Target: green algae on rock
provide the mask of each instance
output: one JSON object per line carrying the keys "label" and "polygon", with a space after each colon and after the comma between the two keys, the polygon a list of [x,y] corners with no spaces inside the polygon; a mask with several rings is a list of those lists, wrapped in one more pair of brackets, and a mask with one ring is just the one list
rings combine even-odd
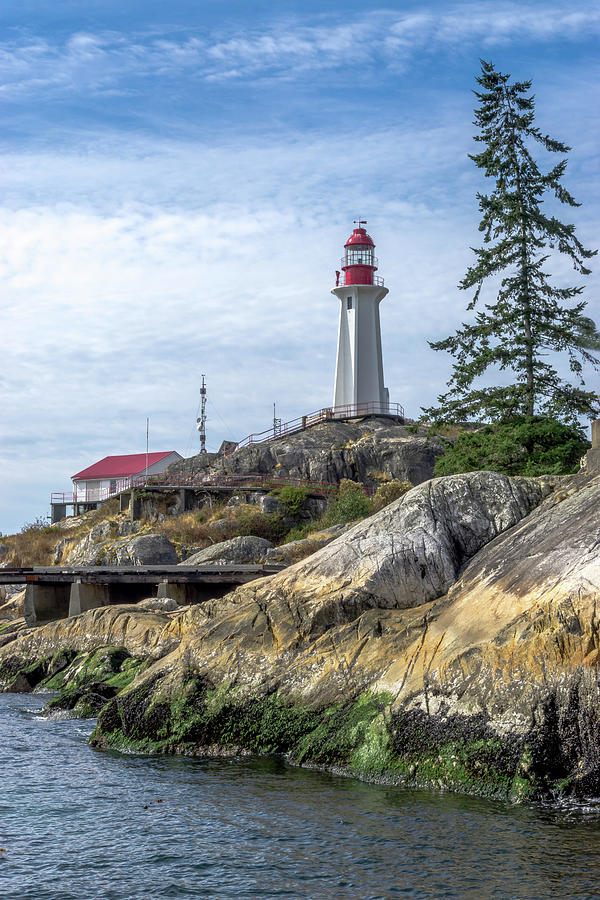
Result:
{"label": "green algae on rock", "polygon": [[70,710],[75,717],[94,717],[109,699],[122,690],[146,667],[148,661],[134,658],[123,648],[104,647],[95,651],[78,653],[63,648],[51,655],[17,669],[18,657],[5,661],[0,673],[0,677],[5,679],[5,690],[22,692],[39,691],[60,691],[59,696],[49,701],[44,711]]}
{"label": "green algae on rock", "polygon": [[315,709],[301,703],[294,704],[276,693],[257,698],[245,698],[227,686],[208,688],[193,676],[179,686],[180,694],[171,698],[157,677],[116,696],[102,710],[90,743],[100,748],[142,752],[208,756],[234,756],[246,754],[284,755],[289,762],[407,786],[460,791],[507,800],[523,800],[541,793],[531,771],[522,766],[528,752],[524,741],[502,741],[481,721],[473,722],[462,716],[447,724],[414,711],[393,713],[391,695],[366,692],[352,701]]}

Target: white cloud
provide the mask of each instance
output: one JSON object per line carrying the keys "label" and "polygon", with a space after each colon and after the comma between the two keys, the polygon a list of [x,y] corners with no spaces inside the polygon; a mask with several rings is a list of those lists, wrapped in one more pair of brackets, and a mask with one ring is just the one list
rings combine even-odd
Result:
{"label": "white cloud", "polygon": [[354,68],[370,63],[393,70],[412,57],[427,52],[438,52],[441,47],[474,44],[490,47],[510,40],[542,42],[554,39],[571,40],[600,32],[600,12],[595,5],[531,4],[477,2],[431,12],[402,14],[383,8],[342,23],[313,24],[307,19],[275,24],[268,28],[228,34],[204,33],[183,38],[113,32],[73,34],[60,44],[38,38],[0,43],[0,96],[17,98],[27,94],[105,92],[115,88],[131,90],[131,79],[167,78],[179,73],[210,82],[264,77],[295,78],[320,69]]}

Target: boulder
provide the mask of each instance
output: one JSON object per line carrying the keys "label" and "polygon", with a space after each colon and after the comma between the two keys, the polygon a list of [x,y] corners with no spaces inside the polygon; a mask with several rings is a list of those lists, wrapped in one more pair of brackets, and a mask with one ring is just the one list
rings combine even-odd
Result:
{"label": "boulder", "polygon": [[242,536],[218,543],[196,553],[184,560],[181,565],[201,566],[207,564],[262,564],[265,560],[266,554],[273,546],[272,542],[262,538],[253,536]]}
{"label": "boulder", "polygon": [[173,543],[163,536],[158,534],[143,534],[115,544],[113,548],[114,565],[174,565],[178,563],[177,554]]}
{"label": "boulder", "polygon": [[284,515],[287,513],[287,509],[276,496],[268,495],[257,495],[258,500],[257,505],[261,513],[268,515]]}
{"label": "boulder", "polygon": [[[0,606],[0,620],[11,620],[21,618],[24,613],[24,605],[25,591],[22,585],[18,585],[18,591],[7,597],[5,592],[4,602]],[[2,587],[7,587],[3,585]]]}
{"label": "boulder", "polygon": [[[162,535],[154,534],[146,534],[130,536],[131,530],[136,531],[135,522],[133,529],[125,528],[125,537],[120,535],[120,526],[124,524],[111,521],[106,521],[94,526],[88,535],[76,544],[68,555],[68,564],[72,566],[107,565],[166,565],[177,564],[178,560],[174,545]],[[55,563],[57,563],[64,552],[60,543],[55,551]]]}
{"label": "boulder", "polygon": [[161,612],[170,612],[177,611],[179,607],[178,603],[174,599],[166,597],[165,598],[151,597],[138,602],[137,606],[143,609]]}

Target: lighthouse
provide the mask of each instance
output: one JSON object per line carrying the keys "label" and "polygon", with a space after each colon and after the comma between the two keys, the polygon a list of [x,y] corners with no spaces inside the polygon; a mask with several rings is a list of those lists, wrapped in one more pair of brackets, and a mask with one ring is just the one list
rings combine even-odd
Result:
{"label": "lighthouse", "polygon": [[353,222],[356,226],[345,244],[345,252],[341,262],[341,271],[336,272],[336,287],[331,291],[340,301],[339,327],[333,404],[334,408],[353,407],[352,412],[360,413],[389,414],[389,395],[384,383],[379,304],[388,293],[382,278],[376,275],[378,261],[374,254],[375,245],[363,226],[367,224],[363,219]]}

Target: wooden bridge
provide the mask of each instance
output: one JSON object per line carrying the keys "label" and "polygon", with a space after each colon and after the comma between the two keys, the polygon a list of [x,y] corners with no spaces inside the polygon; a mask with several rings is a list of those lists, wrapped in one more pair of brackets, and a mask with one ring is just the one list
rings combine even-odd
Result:
{"label": "wooden bridge", "polygon": [[150,596],[175,599],[181,606],[223,596],[238,585],[279,572],[284,567],[280,565],[216,565],[196,566],[174,565],[169,566],[150,565],[146,566],[0,568],[0,584],[24,584],[26,588],[24,613],[27,624],[32,626],[79,614],[88,610],[114,604],[135,603]]}

